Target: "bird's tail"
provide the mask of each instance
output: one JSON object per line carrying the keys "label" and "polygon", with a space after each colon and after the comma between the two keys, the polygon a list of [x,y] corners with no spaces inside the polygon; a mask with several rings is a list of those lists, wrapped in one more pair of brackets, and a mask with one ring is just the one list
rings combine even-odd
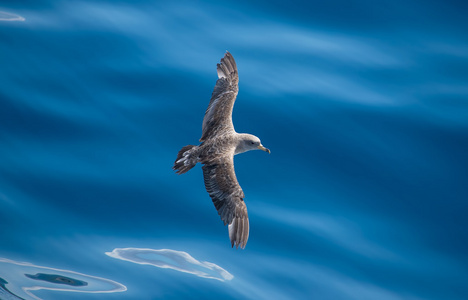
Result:
{"label": "bird's tail", "polygon": [[179,152],[175,161],[173,168],[176,172],[176,173],[181,174],[185,173],[195,166],[198,161],[197,157],[192,157],[192,152],[199,147],[192,145],[187,145],[182,148]]}

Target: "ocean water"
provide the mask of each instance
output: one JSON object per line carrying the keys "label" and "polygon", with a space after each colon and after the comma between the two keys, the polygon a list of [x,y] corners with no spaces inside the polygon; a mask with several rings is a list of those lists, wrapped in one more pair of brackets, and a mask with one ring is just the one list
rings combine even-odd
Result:
{"label": "ocean water", "polygon": [[[243,1],[6,1],[0,3],[0,299],[348,299],[365,300],[468,299],[468,37],[467,4],[459,1]],[[249,242],[244,250],[231,249],[228,234],[204,188],[200,166],[179,177],[170,169],[180,147],[198,143],[202,120],[217,78],[216,65],[227,50],[233,54],[239,68],[240,90],[232,117],[237,131],[256,134],[273,153],[253,151],[235,157],[237,177],[245,193],[251,228]]]}

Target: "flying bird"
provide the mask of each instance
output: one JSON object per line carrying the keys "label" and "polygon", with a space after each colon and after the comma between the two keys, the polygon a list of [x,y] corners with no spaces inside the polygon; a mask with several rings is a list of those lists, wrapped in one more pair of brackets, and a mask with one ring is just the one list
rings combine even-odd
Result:
{"label": "flying bird", "polygon": [[173,167],[177,174],[185,173],[194,167],[199,162],[204,165],[202,167],[205,186],[224,225],[228,225],[229,236],[232,246],[245,248],[249,235],[249,223],[247,210],[244,200],[244,193],[237,180],[234,168],[234,155],[253,150],[261,150],[270,153],[269,149],[265,148],[258,137],[250,134],[235,132],[232,120],[232,112],[238,91],[238,72],[234,57],[227,51],[217,66],[218,78],[202,123],[202,135],[200,139],[201,144],[197,146],[187,145],[179,151]]}

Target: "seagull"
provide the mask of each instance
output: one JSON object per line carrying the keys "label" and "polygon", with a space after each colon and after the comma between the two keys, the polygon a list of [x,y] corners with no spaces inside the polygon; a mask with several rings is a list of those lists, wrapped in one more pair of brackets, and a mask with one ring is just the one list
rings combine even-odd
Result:
{"label": "seagull", "polygon": [[218,78],[202,123],[202,135],[200,139],[201,144],[197,146],[187,145],[179,151],[173,167],[177,174],[183,174],[190,170],[199,162],[204,165],[202,167],[205,186],[221,219],[228,228],[231,247],[237,247],[245,248],[249,235],[249,223],[247,210],[244,200],[245,196],[237,180],[234,168],[234,155],[253,150],[260,150],[270,153],[269,149],[265,148],[258,137],[250,134],[236,132],[232,122],[232,112],[238,91],[238,72],[234,57],[227,51],[217,66]]}

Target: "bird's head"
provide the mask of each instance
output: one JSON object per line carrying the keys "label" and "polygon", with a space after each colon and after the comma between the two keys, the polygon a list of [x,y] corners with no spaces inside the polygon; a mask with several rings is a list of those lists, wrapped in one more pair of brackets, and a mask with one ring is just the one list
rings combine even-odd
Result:
{"label": "bird's head", "polygon": [[253,135],[249,134],[240,134],[241,138],[239,143],[237,147],[236,146],[235,154],[237,154],[252,150],[261,150],[269,153],[270,155],[270,150],[264,147],[261,143],[260,139],[257,137]]}

